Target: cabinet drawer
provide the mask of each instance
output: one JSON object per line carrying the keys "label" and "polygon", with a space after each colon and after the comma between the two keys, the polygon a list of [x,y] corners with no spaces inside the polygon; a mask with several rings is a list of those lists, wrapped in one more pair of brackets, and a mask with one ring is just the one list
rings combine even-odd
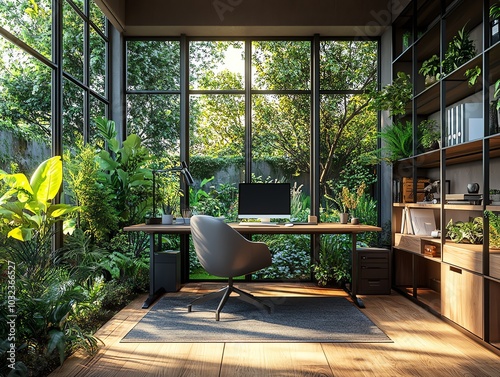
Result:
{"label": "cabinet drawer", "polygon": [[389,253],[387,252],[371,252],[363,251],[359,252],[358,250],[359,256],[359,258],[361,262],[372,262],[370,261],[377,262],[383,261],[387,262],[389,258]]}
{"label": "cabinet drawer", "polygon": [[443,261],[450,264],[475,272],[482,273],[483,255],[482,249],[482,245],[456,244],[451,242],[447,242],[444,246],[443,255]]}
{"label": "cabinet drawer", "polygon": [[359,283],[358,292],[360,294],[376,294],[374,295],[381,294],[379,295],[386,294],[391,294],[391,288],[389,279],[360,279]]}
{"label": "cabinet drawer", "polygon": [[483,280],[480,275],[443,263],[441,265],[441,279],[442,283],[441,300],[441,307],[442,315],[453,321],[481,338],[483,337]]}
{"label": "cabinet drawer", "polygon": [[366,267],[360,266],[359,272],[360,276],[360,278],[389,278],[389,270],[385,264],[385,267],[381,268]]}

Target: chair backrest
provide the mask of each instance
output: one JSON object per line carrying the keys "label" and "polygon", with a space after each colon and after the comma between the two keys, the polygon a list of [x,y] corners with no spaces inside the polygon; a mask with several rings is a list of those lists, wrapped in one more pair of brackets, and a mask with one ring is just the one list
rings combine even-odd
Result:
{"label": "chair backrest", "polygon": [[234,277],[252,273],[272,264],[270,251],[266,244],[259,242],[253,242],[249,241],[223,221],[210,216],[202,215],[196,215],[191,218],[191,233],[197,256],[203,268],[210,274],[221,277]]}

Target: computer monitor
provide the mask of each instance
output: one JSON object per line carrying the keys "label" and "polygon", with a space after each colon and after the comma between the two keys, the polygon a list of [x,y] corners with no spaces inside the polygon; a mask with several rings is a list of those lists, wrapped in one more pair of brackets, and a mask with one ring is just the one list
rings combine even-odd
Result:
{"label": "computer monitor", "polygon": [[271,219],[291,219],[291,187],[289,183],[239,183],[238,217],[242,219],[259,219],[262,221],[268,221]]}

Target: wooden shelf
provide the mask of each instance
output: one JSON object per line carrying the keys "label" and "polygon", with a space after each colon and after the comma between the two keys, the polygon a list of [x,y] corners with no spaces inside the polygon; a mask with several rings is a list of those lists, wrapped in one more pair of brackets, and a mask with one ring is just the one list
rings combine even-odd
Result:
{"label": "wooden shelf", "polygon": [[471,205],[453,204],[445,204],[444,207],[445,210],[449,210],[468,211],[482,211],[483,209],[484,208],[480,205]]}
{"label": "wooden shelf", "polygon": [[404,207],[411,208],[421,208],[436,209],[440,209],[440,204],[434,204],[428,203],[430,204],[414,203],[393,203],[393,207],[400,208],[406,208]]}
{"label": "wooden shelf", "polygon": [[441,294],[429,288],[417,288],[417,299],[419,300],[430,308],[439,313],[441,312]]}
{"label": "wooden shelf", "polygon": [[[415,95],[406,106],[407,114],[400,120],[416,123],[426,120],[437,120],[444,143],[440,148],[397,161],[392,165],[394,179],[406,178],[427,178],[448,180],[454,193],[469,182],[479,182],[483,190],[498,186],[496,172],[500,158],[500,133],[487,135],[497,130],[496,125],[489,125],[493,117],[484,114],[490,105],[482,102],[492,100],[491,93],[495,81],[500,79],[500,41],[483,52],[483,47],[489,44],[484,33],[489,27],[489,18],[483,2],[458,0],[412,0],[394,24],[393,37],[402,41],[402,35],[412,24],[417,37],[407,51],[401,51],[393,66],[393,73],[401,70],[411,75]],[[433,212],[438,228],[450,219],[465,219],[471,216],[481,216],[484,209],[500,213],[500,206],[490,205],[486,193],[481,205],[446,204],[443,194],[441,204],[413,203],[392,203],[392,228],[394,264],[394,287],[423,305],[456,323],[482,339],[488,339],[491,344],[498,346],[500,342],[500,326],[496,325],[500,306],[496,299],[500,293],[500,250],[494,249],[487,250],[485,245],[456,244],[448,239],[427,237],[399,233],[405,208],[425,208]],[[439,56],[441,51],[446,51],[450,42],[464,26],[474,39],[476,56],[432,85],[425,88],[423,75],[414,75],[421,67],[423,62],[435,54]],[[448,110],[464,103],[477,104],[478,111],[474,118],[482,118],[485,131],[484,137],[454,145],[447,145],[447,129],[448,116],[461,117],[467,140],[469,124],[461,106],[451,116]],[[470,87],[465,72],[470,69],[487,65],[488,76],[480,75],[475,85]],[[440,248],[440,256],[434,257],[423,254],[426,242]],[[473,124],[477,132],[474,138],[483,134],[478,124]],[[486,281],[490,284],[488,290],[483,288]],[[491,181],[483,175],[490,173]],[[490,272],[484,276],[485,269]]]}
{"label": "wooden shelf", "polygon": [[471,271],[482,273],[483,267],[483,245],[476,245],[461,243],[455,243],[447,240],[443,246],[442,250],[443,262]]}

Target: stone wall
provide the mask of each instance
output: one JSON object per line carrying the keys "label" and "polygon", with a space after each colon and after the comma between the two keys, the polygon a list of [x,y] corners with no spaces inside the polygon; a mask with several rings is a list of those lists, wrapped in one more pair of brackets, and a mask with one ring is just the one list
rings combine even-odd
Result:
{"label": "stone wall", "polygon": [[41,162],[51,157],[51,149],[49,145],[35,141],[28,141],[21,138],[8,131],[0,130],[0,169],[10,172],[10,166],[11,162],[17,163],[20,171],[30,175]]}

